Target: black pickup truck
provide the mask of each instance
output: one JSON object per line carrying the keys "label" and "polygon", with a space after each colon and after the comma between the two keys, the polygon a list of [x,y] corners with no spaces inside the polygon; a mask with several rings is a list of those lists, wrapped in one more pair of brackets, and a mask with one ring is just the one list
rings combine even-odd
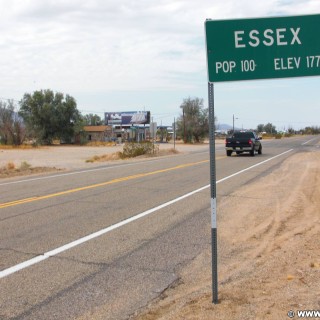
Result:
{"label": "black pickup truck", "polygon": [[261,138],[257,136],[255,132],[251,131],[243,131],[245,132],[239,131],[241,132],[234,132],[232,136],[226,138],[226,145],[225,143],[227,157],[228,156],[232,156],[232,152],[236,152],[236,154],[240,154],[244,152],[249,152],[251,156],[254,156],[257,150],[258,154],[262,154],[262,148],[261,141],[260,143]]}

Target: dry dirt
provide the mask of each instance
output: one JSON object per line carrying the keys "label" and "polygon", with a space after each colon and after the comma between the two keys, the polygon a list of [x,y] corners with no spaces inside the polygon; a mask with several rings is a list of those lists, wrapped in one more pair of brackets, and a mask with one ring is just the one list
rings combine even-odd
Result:
{"label": "dry dirt", "polygon": [[[123,151],[123,145],[109,146],[52,146],[23,149],[1,149],[0,147],[0,178],[8,177],[7,173],[1,173],[3,171],[10,165],[17,169],[17,171],[26,164],[29,166],[29,174],[37,168],[40,169],[35,173],[39,173],[41,167],[43,172],[55,170],[62,170],[85,169],[92,168],[94,162],[94,166],[101,165],[106,161],[110,161],[114,160],[119,161],[117,157],[115,156],[118,151]],[[174,143],[164,143],[159,145],[159,156],[164,156],[177,153],[188,153],[196,150],[203,151],[208,150],[208,144],[188,145],[177,143],[174,147]],[[223,143],[223,139],[215,143]],[[20,171],[20,175],[25,174]],[[91,160],[97,158],[98,159],[93,161]]]}
{"label": "dry dirt", "polygon": [[[229,195],[218,195],[218,244],[220,249],[218,254],[219,290],[219,304],[212,304],[211,283],[211,255],[210,250],[201,254],[182,272],[179,283],[165,291],[160,298],[154,301],[143,311],[132,319],[138,320],[221,319],[247,319],[288,319],[287,312],[307,309],[320,311],[320,223],[320,151],[298,153],[284,161],[280,168],[261,178],[253,184],[247,185]],[[84,153],[83,148],[77,156],[81,158],[77,164],[66,156],[60,158],[51,156],[49,163],[59,169],[64,165],[68,168],[91,165],[84,162],[95,154],[102,154],[106,151],[97,152],[90,149]],[[8,156],[1,159],[6,164],[12,155],[18,161],[27,161],[33,165],[43,165],[42,151],[36,151],[37,157],[22,152],[23,157],[17,158],[20,153],[1,153]],[[43,156],[48,159],[48,153],[58,155],[61,149],[47,150]]]}
{"label": "dry dirt", "polygon": [[285,161],[279,169],[262,178],[254,184],[248,185],[218,201],[218,245],[223,248],[218,255],[219,304],[212,304],[211,273],[211,252],[205,252],[183,271],[180,283],[166,291],[161,298],[149,305],[145,311],[133,319],[138,320],[169,320],[247,319],[289,319],[287,311],[308,310],[320,310],[320,192],[320,152],[298,153]]}
{"label": "dry dirt", "polygon": [[95,166],[103,165],[107,161],[134,161],[136,158],[141,159],[142,157],[147,158],[166,156],[193,151],[194,149],[203,150],[208,149],[208,144],[198,145],[178,145],[174,148],[173,142],[170,144],[161,144],[156,155],[149,155],[141,156],[131,159],[119,160],[118,152],[123,150],[123,145],[109,146],[52,146],[32,148],[27,148],[23,149],[15,148],[0,149],[0,179],[26,175],[50,173],[57,171],[79,169],[89,169]]}

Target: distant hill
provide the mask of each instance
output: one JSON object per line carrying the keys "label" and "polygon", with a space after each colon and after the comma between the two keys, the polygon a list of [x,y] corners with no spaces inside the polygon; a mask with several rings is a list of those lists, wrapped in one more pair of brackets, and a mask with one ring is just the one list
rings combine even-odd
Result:
{"label": "distant hill", "polygon": [[227,131],[232,129],[232,125],[224,124],[219,124],[219,122],[216,126],[216,130]]}
{"label": "distant hill", "polygon": [[[220,124],[218,123],[215,129],[216,132],[221,132],[219,133],[225,134],[233,128],[232,125],[224,124]],[[241,130],[240,128],[236,127],[235,126],[235,130]]]}

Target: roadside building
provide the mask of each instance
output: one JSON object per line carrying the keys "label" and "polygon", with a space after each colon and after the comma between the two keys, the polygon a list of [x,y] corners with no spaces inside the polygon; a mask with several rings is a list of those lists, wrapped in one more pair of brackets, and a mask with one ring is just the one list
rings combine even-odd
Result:
{"label": "roadside building", "polygon": [[88,141],[92,141],[96,142],[101,141],[99,142],[111,141],[113,136],[112,130],[112,126],[102,125],[98,126],[84,126],[84,130],[87,142]]}

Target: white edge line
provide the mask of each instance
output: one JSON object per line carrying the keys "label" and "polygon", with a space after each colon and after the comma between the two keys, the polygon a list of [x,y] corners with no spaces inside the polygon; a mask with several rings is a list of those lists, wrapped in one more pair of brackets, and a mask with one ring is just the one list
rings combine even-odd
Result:
{"label": "white edge line", "polygon": [[16,272],[26,268],[32,265],[40,262],[48,258],[47,256],[41,255],[39,256],[37,256],[31,259],[18,264],[14,266],[4,270],[0,272],[0,278],[3,278],[12,274]]}
{"label": "white edge line", "polygon": [[207,185],[177,198],[156,207],[148,210],[137,215],[122,221],[106,228],[81,238],[62,246],[35,257],[31,259],[18,264],[12,267],[6,269],[0,272],[0,279],[5,277],[16,272],[26,268],[32,265],[40,262],[48,258],[56,255],[95,238],[121,227],[132,222],[148,215],[152,213],[168,206],[172,204],[208,188],[211,185]]}
{"label": "white edge line", "polygon": [[180,197],[153,208],[134,216],[113,225],[84,237],[69,243],[63,246],[48,252],[44,253],[44,255],[50,257],[58,254],[76,246],[86,242],[107,233],[123,226],[132,222],[148,215],[152,213],[168,206],[183,199],[188,197],[205,189],[211,185],[207,185],[184,195]]}
{"label": "white edge line", "polygon": [[[113,225],[81,238],[71,242],[67,244],[30,259],[11,267],[4,270],[0,272],[0,279],[10,275],[16,272],[31,266],[40,262],[70,249],[114,230],[157,211],[186,198],[204,190],[210,187],[210,184],[209,184],[179,197],[170,201],[153,208],[134,216]],[[291,149],[287,151],[240,171],[229,176],[216,181],[217,184],[222,182],[233,177],[251,169],[274,159],[294,150]]]}
{"label": "white edge line", "polygon": [[245,169],[235,173],[227,177],[223,178],[216,182],[218,183],[222,182],[231,178],[242,173],[252,169],[274,159],[281,156],[285,154],[293,151],[293,149],[290,149],[280,154],[256,164]]}
{"label": "white edge line", "polygon": [[301,144],[302,145],[304,145],[316,139],[317,138],[313,138]]}

